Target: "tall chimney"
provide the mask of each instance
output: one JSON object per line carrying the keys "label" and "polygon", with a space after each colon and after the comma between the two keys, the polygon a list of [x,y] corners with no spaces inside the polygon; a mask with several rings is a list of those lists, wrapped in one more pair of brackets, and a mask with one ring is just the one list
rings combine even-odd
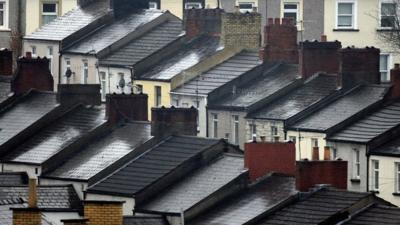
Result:
{"label": "tall chimney", "polygon": [[260,57],[263,61],[272,62],[298,63],[298,59],[297,32],[297,28],[291,21],[291,20],[286,18],[282,19],[282,24],[280,18],[268,18],[267,24],[264,30],[264,34],[265,38],[264,41],[264,47],[260,51]]}
{"label": "tall chimney", "polygon": [[145,94],[110,94],[106,96],[106,115],[108,119],[111,124],[115,124],[122,120],[144,121],[148,121],[148,110],[147,112],[148,96]]}
{"label": "tall chimney", "polygon": [[392,86],[391,89],[390,94],[391,98],[400,98],[400,64],[395,64],[393,69],[390,72],[390,78]]}
{"label": "tall chimney", "polygon": [[26,57],[22,57],[17,60],[17,69],[16,74],[11,83],[12,91],[17,95],[25,93],[30,90],[34,89],[42,91],[53,91],[54,87],[54,82],[53,77],[49,69],[49,60],[46,58],[31,58],[28,53]]}
{"label": "tall chimney", "polygon": [[36,179],[29,179],[29,183],[28,198],[28,207],[31,208],[37,208],[37,204],[38,200],[37,191]]}
{"label": "tall chimney", "polygon": [[84,218],[88,219],[87,224],[90,225],[123,225],[123,206],[124,202],[118,201],[84,201]]}
{"label": "tall chimney", "polygon": [[37,206],[38,197],[37,196],[37,192],[36,179],[29,179],[28,194],[28,208],[12,208],[13,212],[13,225],[41,225],[42,223],[42,217],[40,209]]}
{"label": "tall chimney", "polygon": [[272,172],[285,174],[294,176],[296,171],[296,163],[295,144],[291,142],[287,143],[277,142],[267,142],[257,143],[245,143],[245,167],[249,169],[249,175],[251,181],[255,181],[260,178]]}
{"label": "tall chimney", "polygon": [[0,51],[0,76],[12,76],[13,68],[13,56],[12,51],[11,51],[7,49],[3,49],[1,50]]}
{"label": "tall chimney", "polygon": [[86,105],[100,105],[101,103],[100,84],[59,84],[58,86],[57,99],[60,104],[64,106],[68,106],[80,103]]}
{"label": "tall chimney", "polygon": [[197,109],[193,107],[189,108],[176,108],[172,106],[171,108],[167,108],[163,107],[159,108],[152,108],[151,134],[157,137],[164,137],[170,135],[186,135],[197,136],[197,119],[198,113]]}
{"label": "tall chimney", "polygon": [[221,33],[221,17],[223,13],[223,9],[187,9],[184,13],[184,26],[186,33],[187,39],[191,39],[198,36],[202,34],[213,36],[219,36]]}

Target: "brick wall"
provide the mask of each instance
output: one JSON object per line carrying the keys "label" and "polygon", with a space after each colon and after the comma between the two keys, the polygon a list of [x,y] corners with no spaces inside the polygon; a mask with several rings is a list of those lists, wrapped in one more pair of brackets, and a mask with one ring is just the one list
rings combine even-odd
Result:
{"label": "brick wall", "polygon": [[80,103],[90,105],[100,105],[101,103],[100,85],[96,84],[59,84],[58,86],[57,99],[59,103],[66,106],[75,104]]}
{"label": "brick wall", "polygon": [[393,98],[400,98],[400,64],[395,64],[394,68],[390,71],[390,78],[392,85],[390,96]]}
{"label": "brick wall", "polygon": [[88,219],[69,219],[65,220],[61,220],[61,222],[65,225],[87,225]]}
{"label": "brick wall", "polygon": [[222,15],[221,36],[221,40],[225,47],[242,47],[248,49],[259,49],[260,45],[261,35],[260,31],[261,23],[261,15],[257,13],[226,13]]}
{"label": "brick wall", "polygon": [[11,76],[13,71],[13,56],[12,51],[6,50],[8,49],[3,49],[5,50],[0,50],[0,75],[7,75]]}
{"label": "brick wall", "polygon": [[84,204],[84,215],[88,220],[87,225],[122,225],[123,223],[122,202],[108,202],[86,201]]}
{"label": "brick wall", "polygon": [[27,209],[13,209],[13,225],[41,225],[41,213],[39,209],[25,208]]}
{"label": "brick wall", "polygon": [[171,108],[167,108],[163,107],[159,108],[152,108],[152,119],[151,132],[153,136],[161,137],[172,134],[183,135],[190,135],[197,136],[197,121],[198,111],[194,107],[188,108],[176,108],[172,106]]}
{"label": "brick wall", "polygon": [[189,39],[193,38],[201,34],[207,34],[213,36],[220,35],[221,31],[221,16],[224,10],[220,9],[189,9],[185,10],[184,17],[184,24],[186,35]]}
{"label": "brick wall", "polygon": [[145,94],[110,94],[106,96],[106,115],[110,123],[117,123],[118,121],[126,119],[126,120],[143,121],[148,121],[148,111],[147,113],[148,96]]}
{"label": "brick wall", "polygon": [[280,121],[266,120],[257,120],[259,119],[251,120],[251,119],[247,121],[245,130],[246,134],[246,140],[253,140],[252,133],[252,129],[251,131],[250,125],[255,125],[256,127],[256,135],[257,135],[256,139],[257,141],[261,141],[261,137],[264,136],[266,141],[273,141],[274,139],[273,134],[272,136],[272,131],[271,127],[273,126],[277,127],[278,131],[278,133],[277,137],[279,137],[279,141],[284,141],[285,137],[284,123]]}

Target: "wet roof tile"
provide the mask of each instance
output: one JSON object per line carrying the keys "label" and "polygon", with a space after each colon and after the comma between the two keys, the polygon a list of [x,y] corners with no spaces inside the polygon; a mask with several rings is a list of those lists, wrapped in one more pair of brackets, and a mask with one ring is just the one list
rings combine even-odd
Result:
{"label": "wet roof tile", "polygon": [[380,224],[391,225],[396,225],[400,224],[400,208],[396,207],[387,206],[374,204],[351,218],[349,221],[344,223],[346,225],[376,225]]}

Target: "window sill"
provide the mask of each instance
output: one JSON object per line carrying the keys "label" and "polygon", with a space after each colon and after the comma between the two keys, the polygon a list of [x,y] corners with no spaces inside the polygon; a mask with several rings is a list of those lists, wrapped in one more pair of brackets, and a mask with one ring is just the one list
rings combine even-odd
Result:
{"label": "window sill", "polygon": [[0,32],[10,32],[11,30],[12,29],[6,28],[0,28]]}
{"label": "window sill", "polygon": [[393,196],[400,196],[400,193],[396,192],[392,193]]}
{"label": "window sill", "polygon": [[360,179],[354,178],[349,180],[353,183],[360,183]]}
{"label": "window sill", "polygon": [[361,30],[357,29],[347,28],[349,29],[333,29],[334,32],[358,32]]}

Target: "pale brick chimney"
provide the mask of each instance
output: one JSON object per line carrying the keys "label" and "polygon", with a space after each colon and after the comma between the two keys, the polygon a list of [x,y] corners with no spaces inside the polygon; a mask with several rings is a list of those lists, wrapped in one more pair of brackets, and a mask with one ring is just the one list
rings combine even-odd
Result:
{"label": "pale brick chimney", "polygon": [[65,225],[87,225],[88,223],[88,219],[64,219],[66,220],[61,220],[61,222]]}
{"label": "pale brick chimney", "polygon": [[12,208],[13,212],[13,225],[39,225],[43,224],[41,222],[42,218],[40,209],[37,206],[37,190],[36,179],[29,179],[28,195],[28,208]]}
{"label": "pale brick chimney", "polygon": [[87,220],[86,225],[123,225],[123,206],[124,202],[118,201],[84,201],[84,216]]}

